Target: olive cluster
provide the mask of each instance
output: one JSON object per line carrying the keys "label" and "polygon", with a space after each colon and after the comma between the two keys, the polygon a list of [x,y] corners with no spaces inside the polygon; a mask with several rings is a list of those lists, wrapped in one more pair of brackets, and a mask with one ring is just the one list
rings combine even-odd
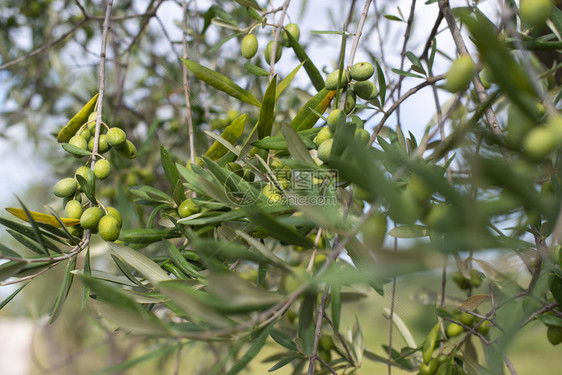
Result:
{"label": "olive cluster", "polygon": [[329,74],[326,79],[325,88],[328,90],[337,90],[347,86],[345,103],[344,108],[344,112],[347,114],[351,113],[355,107],[356,103],[356,97],[369,101],[375,99],[378,94],[378,91],[374,83],[369,79],[374,75],[375,69],[373,65],[367,62],[360,62],[355,64],[348,70],[342,71],[338,69]]}
{"label": "olive cluster", "polygon": [[[282,48],[290,45],[288,33],[297,41],[300,39],[300,30],[297,24],[291,23],[284,27],[281,35],[281,39],[276,48],[275,55],[275,63],[282,57]],[[243,57],[249,60],[255,56],[258,50],[258,41],[256,36],[250,33],[243,38],[241,44],[241,53]],[[264,50],[264,57],[266,64],[270,63],[273,51],[273,40],[269,41]]]}
{"label": "olive cluster", "polygon": [[[95,197],[95,186],[96,180],[104,180],[109,176],[111,169],[111,163],[101,155],[113,148],[122,156],[131,159],[136,157],[136,148],[127,138],[125,133],[122,129],[115,127],[110,128],[103,122],[104,129],[108,131],[99,135],[97,152],[95,155],[98,159],[91,168],[87,167],[91,160],[95,139],[95,125],[97,113],[95,111],[89,115],[88,119],[69,140],[68,144],[74,147],[64,147],[66,151],[79,158],[88,155],[90,156],[84,165],[78,168],[73,177],[63,178],[54,185],[54,195],[63,199],[63,205],[67,219],[80,219],[80,224],[68,227],[69,232],[75,236],[81,237],[84,229],[97,233],[106,241],[115,241],[119,236],[122,224],[122,219],[118,210],[112,207],[104,207]],[[82,192],[89,198],[89,202],[84,201]]]}

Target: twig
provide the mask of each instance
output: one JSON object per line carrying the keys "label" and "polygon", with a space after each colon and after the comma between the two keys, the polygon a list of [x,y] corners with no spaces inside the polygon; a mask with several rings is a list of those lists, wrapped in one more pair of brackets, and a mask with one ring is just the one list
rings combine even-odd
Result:
{"label": "twig", "polygon": [[514,367],[512,363],[508,357],[506,353],[502,353],[504,354],[502,355],[507,367],[512,375],[517,375],[517,372]]}
{"label": "twig", "polygon": [[399,105],[409,97],[416,93],[423,88],[427,86],[432,85],[439,81],[444,79],[446,77],[445,73],[437,76],[430,77],[425,81],[411,89],[403,95],[387,110],[372,134],[368,144],[372,145],[386,121],[390,116],[399,106]]}
{"label": "twig", "polygon": [[[407,21],[407,25],[406,30],[404,34],[404,39],[401,54],[400,70],[404,70],[404,66],[406,55],[406,50],[410,35],[414,17],[415,11],[416,0],[412,0],[411,5],[409,17]],[[399,98],[401,94],[402,82],[405,76],[400,75],[397,86],[397,94]],[[400,118],[400,108],[397,108],[396,114],[397,118],[397,127],[399,128],[401,127]]]}
{"label": "twig", "polygon": [[102,41],[100,55],[99,84],[99,94],[96,106],[96,123],[91,162],[91,169],[93,169],[97,158],[101,125],[102,123],[102,117],[103,101],[105,90],[105,64],[107,41],[108,34],[110,26],[110,21],[111,9],[113,4],[113,0],[109,0],[107,4],[104,23],[103,24]]}
{"label": "twig", "polygon": [[350,363],[351,366],[354,367],[356,366],[352,355],[346,342],[342,336],[335,328],[334,324],[324,311],[324,318],[328,323],[333,331],[340,342],[346,353],[347,358],[346,358]]}
{"label": "twig", "polygon": [[[359,43],[362,33],[363,28],[367,17],[369,8],[372,0],[366,0],[357,28],[349,54],[348,63],[347,65],[349,69],[353,64],[355,56]],[[342,95],[340,99],[340,108],[344,108],[346,99],[346,95]]]}
{"label": "twig", "polygon": [[[389,318],[389,330],[388,353],[388,360],[387,364],[388,370],[388,374],[391,375],[392,369],[392,361],[393,327],[393,322],[395,305],[396,287],[396,276],[393,276],[392,283],[391,302]],[[398,240],[396,237],[394,240],[394,252],[397,253],[397,244]]]}
{"label": "twig", "polygon": [[318,358],[317,353],[320,335],[321,335],[322,321],[324,314],[328,296],[329,288],[326,284],[323,294],[319,308],[315,328],[315,334],[312,354],[310,357],[308,370],[307,375],[312,375],[313,373],[315,362]]}
{"label": "twig", "polygon": [[270,63],[270,67],[269,82],[273,77],[275,72],[274,68],[277,58],[277,47],[279,43],[280,34],[283,27],[283,23],[288,7],[290,3],[290,0],[285,0],[281,12],[280,19],[276,25],[276,29],[273,41],[272,47],[272,51],[270,60],[269,65]]}
{"label": "twig", "polygon": [[[461,35],[450,7],[448,0],[439,0],[439,7],[448,25],[454,42],[460,55],[470,55]],[[501,139],[503,139],[503,135],[494,111],[490,106],[485,109],[485,115],[489,125],[494,133]],[[472,81],[479,100],[482,104],[488,102],[488,97],[485,89],[480,79],[479,75],[476,74]]]}
{"label": "twig", "polygon": [[[188,127],[189,141],[190,155],[191,163],[195,163],[195,157],[194,136],[193,123],[189,90],[189,82],[187,72],[187,67],[182,63],[182,69],[183,85],[186,104]],[[183,16],[182,25],[183,38],[182,39],[182,55],[184,59],[187,59],[187,16],[188,12],[187,5],[187,1],[183,0],[182,3]],[[192,196],[194,196],[195,192],[191,192]]]}
{"label": "twig", "polygon": [[40,47],[29,53],[25,55],[8,62],[4,64],[0,65],[0,70],[2,70],[12,66],[18,63],[36,55],[46,50],[63,41],[68,37],[77,31],[88,19],[83,19],[76,25],[70,30],[57,39]]}

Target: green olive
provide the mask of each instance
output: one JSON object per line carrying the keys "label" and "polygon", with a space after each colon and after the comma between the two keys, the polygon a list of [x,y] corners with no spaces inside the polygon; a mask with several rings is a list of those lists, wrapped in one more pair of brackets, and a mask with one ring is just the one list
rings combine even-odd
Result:
{"label": "green olive", "polygon": [[81,203],[77,200],[71,200],[66,203],[65,208],[65,214],[67,218],[76,219],[80,219],[81,216],[83,212],[83,209]]}
{"label": "green olive", "polygon": [[472,326],[473,322],[474,324],[475,316],[466,312],[463,312],[460,317],[460,322],[468,326]]}
{"label": "green olive", "polygon": [[101,160],[97,160],[94,166],[94,173],[96,177],[97,178],[101,180],[107,178],[110,172],[111,168],[110,163],[108,160],[104,159],[99,159]]}
{"label": "green olive", "polygon": [[122,225],[122,218],[120,212],[116,209],[112,207],[106,207],[105,211],[106,209],[107,214],[115,218],[118,222],[120,228]]}
{"label": "green olive", "polygon": [[490,322],[486,320],[480,324],[477,329],[477,332],[484,336],[488,334],[489,330]]}
{"label": "green olive", "polygon": [[112,147],[120,147],[124,145],[126,141],[126,134],[122,129],[115,127],[111,127],[106,134],[106,137],[108,145]]}
{"label": "green olive", "polygon": [[526,23],[531,26],[537,26],[545,23],[549,16],[553,5],[553,0],[520,0],[520,16],[522,20]]}
{"label": "green olive", "polygon": [[97,230],[98,228],[98,224],[100,220],[104,215],[103,210],[98,207],[90,207],[84,211],[80,219],[80,224],[84,229]]}
{"label": "green olive", "polygon": [[83,136],[79,135],[74,135],[76,136],[71,137],[68,143],[72,145],[81,149],[86,150],[88,145],[87,141]]}
{"label": "green olive", "polygon": [[343,124],[345,123],[345,119],[346,117],[344,111],[341,109],[334,109],[330,114],[327,119],[327,124],[329,128],[329,129],[332,133],[335,132],[336,128],[339,124]]}
{"label": "green olive", "polygon": [[420,370],[419,375],[431,375],[435,374],[439,365],[438,361],[434,358],[433,358],[426,364],[427,363],[422,363],[421,367],[420,365]]}
{"label": "green olive", "polygon": [[368,131],[364,129],[356,129],[355,132],[355,138],[357,138],[362,145],[367,145],[370,139],[370,135]]}
{"label": "green olive", "polygon": [[387,229],[387,218],[384,214],[380,213],[374,213],[368,217],[361,227],[361,231],[364,243],[368,247],[372,249],[378,249],[382,247],[386,235]]}
{"label": "green olive", "polygon": [[[102,154],[108,151],[110,148],[109,144],[107,143],[107,139],[106,134],[102,134],[99,136],[98,147],[98,153]],[[89,140],[88,145],[88,149],[89,151],[93,151],[95,138],[93,137]]]}
{"label": "green olive", "polygon": [[453,62],[448,72],[445,86],[447,90],[454,93],[466,90],[468,87],[476,71],[476,66],[472,59],[468,54],[462,55]]}
{"label": "green olive", "polygon": [[461,334],[464,330],[465,329],[461,326],[455,323],[450,323],[446,330],[446,333],[448,337],[455,337]]}
{"label": "green olive", "polygon": [[357,81],[365,81],[369,79],[374,73],[374,66],[371,64],[367,62],[361,62],[354,64],[350,70],[350,74],[351,78]]}
{"label": "green olive", "polygon": [[333,143],[333,138],[329,139],[328,139],[321,144],[318,148],[317,154],[318,158],[324,162],[328,161],[330,159],[331,151]]}
{"label": "green olive", "polygon": [[243,39],[241,43],[241,53],[244,58],[249,59],[253,58],[256,54],[258,49],[258,42],[257,37],[253,34],[247,34]]}
{"label": "green olive", "polygon": [[356,94],[362,99],[367,100],[371,100],[377,97],[378,91],[375,85],[372,81],[359,81],[361,82],[356,82],[353,89]]}
{"label": "green olive", "polygon": [[181,218],[187,217],[199,212],[200,208],[196,205],[192,198],[188,198],[181,203],[178,209],[178,213]]}
{"label": "green olive", "polygon": [[110,215],[105,215],[99,220],[98,227],[99,233],[102,238],[106,241],[114,241],[118,239],[120,232],[120,227],[119,223],[117,219]]}
{"label": "green olive", "polygon": [[351,89],[347,89],[346,97],[344,107],[344,112],[348,115],[355,109],[356,101],[356,96],[355,92]]}
{"label": "green olive", "polygon": [[290,46],[289,37],[288,39],[287,33],[290,34],[298,43],[298,41],[300,37],[300,30],[298,25],[294,23],[288,23],[290,24],[286,25],[282,34],[282,39],[281,41],[284,46]]}
{"label": "green olive", "polygon": [[318,147],[319,146],[325,141],[332,138],[333,136],[332,132],[328,126],[324,126],[318,133],[314,140],[314,141]]}
{"label": "green olive", "polygon": [[127,140],[126,140],[125,144],[122,146],[116,149],[120,155],[124,156],[125,158],[132,159],[136,158],[137,152],[137,150],[135,146],[131,141]]}
{"label": "green olive", "polygon": [[91,138],[91,134],[89,130],[85,128],[86,129],[79,130],[76,134],[82,137],[87,141]]}
{"label": "green olive", "polygon": [[269,203],[275,203],[279,202],[282,198],[281,194],[278,193],[276,188],[271,184],[266,184],[262,189],[262,194],[267,198]]}
{"label": "green olive", "polygon": [[[265,49],[264,54],[265,60],[267,64],[269,64],[271,60],[273,49],[273,41],[269,41]],[[275,62],[276,62],[281,58],[282,52],[282,46],[280,42],[278,42],[276,50],[275,58]]]}
{"label": "green olive", "polygon": [[319,347],[325,350],[329,351],[335,348],[335,346],[332,337],[327,335],[321,335],[319,339]]}
{"label": "green olive", "polygon": [[73,236],[78,237],[82,237],[83,233],[83,229],[81,226],[77,225],[73,226],[67,227],[68,232]]}
{"label": "green olive", "polygon": [[61,198],[68,197],[74,194],[78,186],[76,180],[73,178],[64,178],[57,182],[54,187],[54,195]]}
{"label": "green olive", "polygon": [[342,72],[340,81],[338,86],[338,79],[340,72],[340,70],[338,69],[329,74],[327,78],[326,79],[325,88],[328,90],[336,90],[336,89],[344,87],[347,83],[347,77],[345,73],[346,72]]}
{"label": "green olive", "polygon": [[561,343],[562,341],[562,327],[554,326],[548,326],[547,331],[547,338],[550,343],[555,346]]}

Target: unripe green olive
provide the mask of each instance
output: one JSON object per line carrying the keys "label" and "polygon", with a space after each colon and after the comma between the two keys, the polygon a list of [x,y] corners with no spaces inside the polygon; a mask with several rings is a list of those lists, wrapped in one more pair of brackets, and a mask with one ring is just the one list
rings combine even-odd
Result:
{"label": "unripe green olive", "polygon": [[344,106],[344,112],[348,115],[354,110],[356,103],[356,96],[355,92],[351,89],[348,89],[346,94],[346,98]]}
{"label": "unripe green olive", "polygon": [[490,322],[486,320],[480,324],[477,329],[477,332],[484,336],[488,334],[489,330]]}
{"label": "unripe green olive", "polygon": [[400,197],[391,205],[388,212],[391,219],[398,223],[407,224],[413,224],[419,217],[421,213],[421,208],[419,203],[411,191],[406,189],[400,193]]}
{"label": "unripe green olive", "polygon": [[350,70],[350,74],[351,78],[357,81],[365,81],[369,79],[374,73],[374,66],[371,64],[367,62],[361,62],[354,64]]}
{"label": "unripe green olive", "polygon": [[552,132],[549,128],[544,126],[532,128],[528,133],[523,142],[526,153],[531,157],[535,159],[542,159],[554,150],[558,146],[558,142],[553,136]]}
{"label": "unripe green olive", "polygon": [[111,127],[106,134],[106,137],[108,145],[112,147],[120,147],[125,144],[126,140],[126,134],[121,128],[115,127]]}
{"label": "unripe green olive", "polygon": [[120,228],[122,225],[122,218],[120,212],[116,209],[112,207],[106,207],[105,209],[108,215],[109,215],[115,218],[118,222]]}
{"label": "unripe green olive", "polygon": [[110,172],[111,168],[110,162],[108,160],[104,159],[100,159],[98,160],[97,160],[94,166],[94,173],[96,177],[97,178],[101,180],[107,178]]}
{"label": "unripe green olive", "polygon": [[333,138],[330,138],[325,141],[318,147],[317,154],[318,158],[324,162],[328,161],[330,159],[331,151],[333,143]]}
{"label": "unripe green olive", "polygon": [[181,218],[187,217],[199,212],[200,208],[196,205],[192,198],[188,198],[182,202],[178,208],[178,213]]}
{"label": "unripe green olive", "polygon": [[282,44],[285,46],[289,46],[290,44],[287,34],[288,32],[298,43],[298,41],[300,37],[300,30],[297,24],[293,23],[288,23],[290,24],[286,25],[282,34]]}
{"label": "unripe green olive", "polygon": [[477,288],[481,286],[482,282],[482,278],[480,274],[481,273],[474,269],[470,271],[470,276],[469,281],[471,285],[473,288]]}
{"label": "unripe green olive", "polygon": [[88,171],[91,169],[85,166],[80,166],[76,171],[74,175],[79,175],[83,177],[85,179],[87,179]]}
{"label": "unripe green olive", "polygon": [[325,363],[329,363],[331,360],[331,352],[326,350],[321,349],[318,351],[318,355]]}
{"label": "unripe green olive", "polygon": [[476,66],[472,59],[468,54],[462,55],[453,62],[448,72],[445,86],[447,90],[454,93],[466,90],[472,79],[476,71]]}
{"label": "unripe green olive", "polygon": [[243,39],[241,43],[241,53],[244,58],[249,59],[253,58],[257,52],[258,48],[258,42],[257,37],[253,34],[247,34]]}
{"label": "unripe green olive", "polygon": [[98,227],[99,233],[102,238],[106,241],[114,241],[118,239],[120,232],[120,226],[118,221],[113,216],[109,215],[105,215],[99,220]]}
{"label": "unripe green olive", "polygon": [[279,202],[282,198],[281,194],[278,193],[275,187],[271,184],[266,184],[262,189],[262,194],[267,198],[269,203],[275,203]]}
{"label": "unripe green olive", "polygon": [[327,119],[327,124],[329,128],[329,129],[332,133],[335,132],[338,123],[345,123],[345,118],[346,118],[345,114],[343,110],[338,108],[339,109],[334,109],[330,114]]}
{"label": "unripe green olive", "polygon": [[86,129],[79,130],[76,134],[82,137],[87,141],[91,138],[91,134],[89,130],[85,128]]}
{"label": "unripe green olive", "polygon": [[[107,139],[106,134],[102,134],[99,136],[98,149],[98,153],[102,154],[108,151],[110,148],[109,144],[107,143]],[[89,151],[93,151],[95,138],[93,137],[89,140],[88,145],[88,149]]]}
{"label": "unripe green olive", "polygon": [[80,135],[76,135],[72,137],[71,137],[68,143],[72,145],[81,149],[86,150],[88,145],[87,140],[83,137]]}
{"label": "unripe green olive", "polygon": [[547,338],[550,343],[555,346],[561,343],[562,341],[562,327],[554,326],[548,326],[547,331]]}
{"label": "unripe green olive", "polygon": [[89,114],[87,122],[95,121],[97,116],[97,111],[93,111],[93,112]]}
{"label": "unripe green olive", "polygon": [[526,23],[531,26],[537,26],[542,24],[546,21],[550,14],[553,4],[553,0],[520,0],[520,16],[522,20]]}
{"label": "unripe green olive", "polygon": [[68,232],[73,236],[78,237],[82,237],[83,233],[83,229],[81,226],[77,225],[73,226],[67,227]]}
{"label": "unripe green olive", "polygon": [[244,169],[243,175],[242,176],[244,180],[250,182],[254,181],[255,177],[255,176],[254,172],[249,169]]}
{"label": "unripe green olive", "polygon": [[463,312],[460,317],[460,322],[468,326],[472,326],[473,323],[475,319],[475,316],[466,312]]}
{"label": "unripe green olive", "polygon": [[81,203],[77,200],[71,200],[66,203],[65,208],[65,214],[67,218],[75,219],[79,219],[83,213],[83,209]]}
{"label": "unripe green olive", "polygon": [[80,224],[84,229],[97,230],[98,228],[98,224],[100,220],[104,215],[103,210],[99,207],[90,207],[84,211],[80,219]]}
{"label": "unripe green olive", "polygon": [[374,213],[368,217],[361,227],[361,231],[364,243],[368,247],[372,249],[379,249],[383,244],[386,235],[387,229],[387,218],[384,214],[380,213]]}
{"label": "unripe green olive", "polygon": [[137,150],[135,146],[131,141],[127,140],[126,140],[125,144],[122,146],[116,149],[120,155],[124,156],[125,158],[132,159],[136,158],[137,152]]}
{"label": "unripe green olive", "polygon": [[328,126],[324,126],[318,133],[314,140],[314,141],[318,147],[319,146],[325,141],[332,138],[333,136],[332,132]]}
{"label": "unripe green olive", "polygon": [[446,330],[446,333],[448,337],[455,337],[461,334],[464,330],[465,329],[461,326],[455,323],[450,323]]}
{"label": "unripe green olive", "polygon": [[340,70],[338,69],[329,74],[327,78],[326,77],[325,88],[328,90],[336,90],[336,89],[344,87],[347,83],[347,77],[344,71],[341,74],[341,79],[338,86],[338,77],[340,73]]}
{"label": "unripe green olive", "polygon": [[356,129],[355,132],[355,138],[357,138],[359,140],[361,144],[366,145],[367,145],[370,139],[370,135],[368,131],[364,129]]}
{"label": "unripe green olive", "polygon": [[355,83],[353,89],[357,96],[365,100],[370,100],[374,99],[378,95],[378,91],[375,85],[372,81],[361,81]]}
{"label": "unripe green olive", "polygon": [[68,197],[74,194],[78,186],[76,180],[73,178],[64,178],[57,182],[54,187],[54,195],[61,198]]}
{"label": "unripe green olive", "polygon": [[445,363],[447,362],[449,358],[446,354],[442,353],[438,355],[436,359],[439,364]]}
{"label": "unripe green olive", "polygon": [[[269,41],[265,49],[264,54],[265,60],[267,64],[269,64],[271,60],[273,49],[273,41]],[[276,62],[281,58],[282,52],[282,48],[281,43],[278,43],[277,45],[275,57],[275,62]]]}
{"label": "unripe green olive", "polygon": [[331,337],[327,335],[322,335],[319,339],[319,347],[325,350],[329,351],[336,348],[335,347],[332,337]]}

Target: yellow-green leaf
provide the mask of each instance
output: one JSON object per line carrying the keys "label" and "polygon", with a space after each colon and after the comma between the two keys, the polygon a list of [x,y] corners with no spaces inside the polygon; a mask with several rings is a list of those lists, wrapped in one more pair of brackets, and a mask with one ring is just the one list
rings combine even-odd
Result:
{"label": "yellow-green leaf", "polygon": [[[34,220],[38,222],[47,224],[51,225],[55,227],[61,227],[60,223],[56,219],[53,215],[50,215],[33,211],[29,211]],[[7,211],[13,215],[25,221],[29,221],[28,218],[23,209],[15,208],[6,208]],[[81,220],[77,219],[65,218],[60,218],[66,226],[74,226],[79,224]]]}
{"label": "yellow-green leaf", "polygon": [[203,66],[191,60],[180,58],[184,65],[198,77],[201,80],[213,87],[235,98],[250,104],[260,107],[261,103],[250,93],[236,84],[227,77],[217,72]]}
{"label": "yellow-green leaf", "polygon": [[474,295],[469,297],[461,306],[464,310],[470,311],[474,311],[478,308],[480,304],[489,299],[489,295],[479,294],[478,295]]}
{"label": "yellow-green leaf", "polygon": [[[291,126],[298,131],[312,128],[319,118],[318,114],[323,114],[335,95],[336,91],[322,89],[305,104],[291,122]],[[311,111],[312,108],[315,112]]]}
{"label": "yellow-green leaf", "polygon": [[[245,124],[247,118],[247,114],[242,114],[242,115],[233,120],[231,124],[227,126],[221,134],[222,138],[233,144],[239,139],[243,132]],[[228,152],[228,149],[224,145],[217,141],[215,141],[208,150],[205,155],[207,157],[213,160],[216,160]]]}
{"label": "yellow-green leaf", "polygon": [[60,131],[57,136],[57,141],[60,143],[67,143],[71,137],[75,135],[79,128],[87,121],[88,117],[93,111],[95,107],[98,97],[99,93],[96,93],[92,99],[63,127]]}

